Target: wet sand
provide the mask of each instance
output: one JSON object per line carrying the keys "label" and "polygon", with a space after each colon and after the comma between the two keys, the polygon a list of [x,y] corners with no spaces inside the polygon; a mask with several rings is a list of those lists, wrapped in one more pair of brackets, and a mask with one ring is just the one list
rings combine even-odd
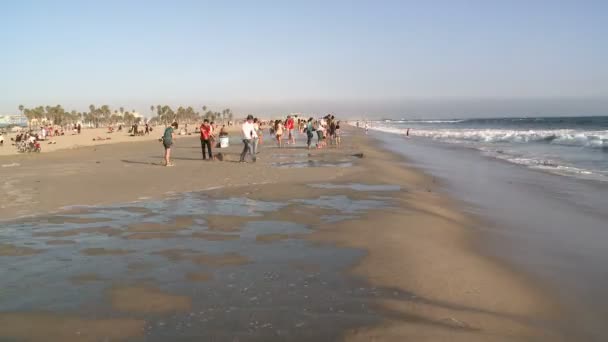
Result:
{"label": "wet sand", "polygon": [[[201,162],[198,140],[184,137],[175,145],[176,168],[156,167],[162,149],[152,142],[121,144],[57,152],[20,160],[22,171],[0,169],[0,173],[18,191],[8,194],[14,200],[0,208],[0,218],[8,220],[0,232],[0,261],[12,266],[0,282],[9,299],[0,304],[0,338],[34,341],[145,340],[150,341],[212,339],[220,341],[316,340],[391,341],[418,340],[481,341],[559,340],[560,307],[547,292],[510,268],[475,251],[477,239],[470,228],[481,223],[462,214],[457,203],[446,197],[433,179],[406,166],[404,160],[377,147],[370,139],[351,129],[342,148],[317,151],[263,146],[258,163],[242,165],[235,163],[240,145],[224,150],[225,162]],[[35,332],[21,328],[31,323],[39,327]],[[3,164],[12,162],[9,157],[0,157]],[[46,283],[45,291],[31,292]],[[16,216],[43,214],[22,219]],[[118,329],[107,329],[113,323]]]}

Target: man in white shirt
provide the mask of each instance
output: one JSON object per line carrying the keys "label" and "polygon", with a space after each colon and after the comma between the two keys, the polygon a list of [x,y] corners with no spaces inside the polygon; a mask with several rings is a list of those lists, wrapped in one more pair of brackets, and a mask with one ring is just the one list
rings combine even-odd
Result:
{"label": "man in white shirt", "polygon": [[253,116],[248,114],[247,119],[242,126],[242,135],[244,146],[242,153],[241,152],[240,162],[245,163],[245,158],[247,154],[251,155],[252,161],[255,162],[257,157],[253,153],[253,140],[258,138],[253,122]]}

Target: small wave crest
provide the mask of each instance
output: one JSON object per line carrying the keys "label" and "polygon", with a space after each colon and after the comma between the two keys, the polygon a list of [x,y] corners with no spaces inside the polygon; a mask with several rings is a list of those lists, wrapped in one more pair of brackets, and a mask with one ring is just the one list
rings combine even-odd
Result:
{"label": "small wave crest", "polygon": [[[411,129],[409,135],[413,136],[422,137],[451,142],[470,142],[493,143],[545,143],[561,145],[589,147],[608,151],[608,130],[598,131],[558,130],[516,130],[494,129]],[[391,133],[406,134],[406,129],[391,127],[373,127],[377,130]]]}

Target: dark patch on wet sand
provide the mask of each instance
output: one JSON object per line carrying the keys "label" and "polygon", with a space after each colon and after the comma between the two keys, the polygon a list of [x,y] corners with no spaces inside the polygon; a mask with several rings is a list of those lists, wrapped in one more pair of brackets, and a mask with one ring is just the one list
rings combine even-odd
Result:
{"label": "dark patch on wet sand", "polygon": [[242,216],[207,215],[205,218],[209,230],[214,231],[233,232],[240,231],[240,227],[245,223],[252,220],[252,217]]}
{"label": "dark patch on wet sand", "polygon": [[58,342],[69,341],[88,342],[125,340],[142,336],[144,332],[145,321],[136,319],[125,318],[117,319],[90,319],[57,315],[48,313],[0,313],[0,340],[7,339],[11,340],[41,342]]}
{"label": "dark patch on wet sand", "polygon": [[124,237],[125,239],[134,240],[160,239],[165,239],[185,237],[185,236],[174,233],[168,232],[144,232],[140,233],[137,233],[129,234]]}
{"label": "dark patch on wet sand", "polygon": [[69,223],[80,224],[84,224],[104,222],[112,221],[112,218],[89,218],[83,217],[61,216],[53,216],[46,219],[47,222],[53,224],[62,224]]}
{"label": "dark patch on wet sand", "polygon": [[76,241],[72,240],[49,240],[45,242],[48,245],[63,245],[76,244]]}
{"label": "dark patch on wet sand", "polygon": [[188,281],[197,282],[202,282],[211,280],[213,278],[211,274],[202,272],[191,272],[193,273],[189,273],[185,276]]}
{"label": "dark patch on wet sand", "polygon": [[186,229],[191,227],[195,223],[193,217],[187,216],[176,217],[172,222],[163,223],[149,222],[141,222],[132,224],[127,227],[127,231],[132,232],[159,232],[178,231]]}
{"label": "dark patch on wet sand", "polygon": [[82,274],[76,275],[70,278],[70,281],[75,284],[82,284],[90,282],[101,281],[102,279],[97,274],[91,273],[84,273],[86,274]]}
{"label": "dark patch on wet sand", "polygon": [[156,266],[154,265],[156,264],[145,262],[135,262],[133,263],[129,263],[127,266],[128,269],[132,271],[141,271],[150,269]]}
{"label": "dark patch on wet sand", "polygon": [[73,236],[81,234],[97,234],[111,236],[118,235],[122,233],[123,231],[119,229],[111,227],[106,226],[102,227],[78,228],[74,229],[57,231],[37,232],[31,235],[37,237],[62,237]]}
{"label": "dark patch on wet sand", "polygon": [[315,264],[303,262],[294,262],[289,265],[296,269],[304,272],[311,273],[317,273],[319,272],[321,268],[319,264]]}
{"label": "dark patch on wet sand", "polygon": [[89,248],[79,251],[83,254],[91,256],[110,255],[123,255],[132,253],[133,251],[129,250],[119,249],[94,248],[93,248]]}
{"label": "dark patch on wet sand", "polygon": [[237,253],[232,252],[221,254],[205,254],[197,251],[186,249],[169,249],[153,253],[164,256],[173,261],[188,260],[198,264],[213,266],[225,266],[242,265],[251,263],[250,259]]}
{"label": "dark patch on wet sand", "polygon": [[192,234],[191,233],[190,237],[204,239],[204,240],[213,241],[218,241],[235,240],[240,238],[240,236],[239,235],[229,234],[209,233],[203,232],[196,232]]}
{"label": "dark patch on wet sand", "polygon": [[256,242],[261,243],[269,243],[277,241],[286,240],[290,238],[290,235],[286,234],[264,234],[262,235],[257,235],[256,238]]}
{"label": "dark patch on wet sand", "polygon": [[21,247],[9,244],[0,244],[0,256],[21,256],[34,255],[43,252],[44,250],[39,249],[35,249],[27,247]]}
{"label": "dark patch on wet sand", "polygon": [[159,289],[145,286],[132,286],[130,287],[123,287],[113,288],[110,293],[112,306],[115,310],[124,312],[137,313],[160,313],[186,311],[191,309],[191,300],[188,296],[173,295],[163,292]]}

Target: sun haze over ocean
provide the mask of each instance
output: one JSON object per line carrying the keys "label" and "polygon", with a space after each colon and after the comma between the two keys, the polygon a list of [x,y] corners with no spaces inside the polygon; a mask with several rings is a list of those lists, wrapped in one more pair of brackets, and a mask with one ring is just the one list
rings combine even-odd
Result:
{"label": "sun haze over ocean", "polygon": [[393,117],[451,117],[549,115],[605,115],[608,103],[608,44],[604,43],[608,30],[608,1],[380,1],[222,2],[180,1],[176,2],[120,1],[87,2],[73,1],[11,1],[3,3],[0,13],[0,95],[0,114],[17,113],[19,104],[27,106],[60,104],[69,109],[84,110],[92,103],[132,108],[148,116],[150,104],[231,106],[237,113],[248,112],[274,114],[291,111],[320,112],[331,110],[344,116]]}

